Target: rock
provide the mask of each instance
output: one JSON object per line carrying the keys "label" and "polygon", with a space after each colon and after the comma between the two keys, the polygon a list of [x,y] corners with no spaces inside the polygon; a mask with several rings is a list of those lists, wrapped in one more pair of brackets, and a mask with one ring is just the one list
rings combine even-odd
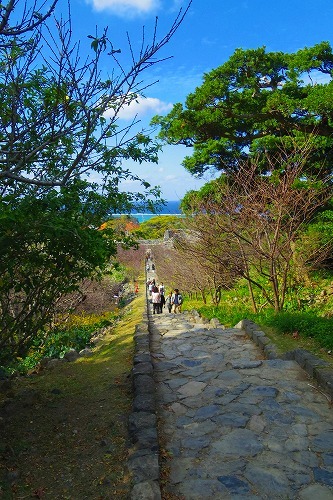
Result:
{"label": "rock", "polygon": [[315,484],[314,485],[310,485],[306,487],[300,492],[299,497],[302,500],[311,500],[315,499],[326,500],[331,500],[332,498],[332,490],[329,488],[321,485]]}
{"label": "rock", "polygon": [[138,483],[150,480],[154,481],[159,479],[159,473],[158,454],[151,454],[146,456],[144,461],[141,457],[134,458],[130,458],[128,462],[128,467],[133,475],[133,480]]}
{"label": "rock", "polygon": [[67,362],[67,360],[65,359],[52,358],[54,359],[50,359],[46,366],[47,369],[52,369],[58,366],[62,363]]}
{"label": "rock", "polygon": [[40,369],[42,369],[46,368],[47,365],[51,360],[53,358],[49,357],[43,357],[39,362],[38,364]]}
{"label": "rock", "polygon": [[141,353],[143,354],[139,354],[135,355],[133,362],[134,365],[141,363],[151,363],[151,357],[150,353]]}
{"label": "rock", "polygon": [[133,411],[136,411],[141,412],[139,411],[148,412],[154,412],[155,410],[155,398],[154,394],[145,394],[143,395],[139,395],[134,398],[133,405]]}
{"label": "rock", "polygon": [[72,362],[79,358],[79,354],[75,349],[71,349],[64,354],[64,359],[70,362]]}
{"label": "rock", "polygon": [[196,309],[192,309],[194,310],[190,310],[192,311],[190,312],[193,317],[198,317],[199,319],[200,315],[199,313]]}
{"label": "rock", "polygon": [[153,481],[145,481],[135,485],[132,490],[131,495],[131,500],[161,500],[161,495],[160,488],[157,482]]}
{"label": "rock", "polygon": [[135,365],[134,366],[132,370],[132,373],[134,377],[140,374],[151,375],[152,375],[153,371],[153,367],[151,362],[141,362],[143,363],[138,363]]}
{"label": "rock", "polygon": [[89,348],[85,348],[80,351],[79,352],[79,356],[84,357],[88,357],[93,355],[93,353],[91,349]]}
{"label": "rock", "polygon": [[137,396],[149,394],[154,394],[155,388],[155,384],[152,376],[141,374],[137,374],[133,381],[133,386],[135,395]]}
{"label": "rock", "polygon": [[144,429],[149,428],[156,427],[157,419],[155,413],[145,412],[134,412],[129,417],[129,432],[132,434],[136,434]]}
{"label": "rock", "polygon": [[213,328],[217,328],[221,326],[221,324],[219,320],[217,319],[219,318],[212,318],[209,323],[212,327]]}

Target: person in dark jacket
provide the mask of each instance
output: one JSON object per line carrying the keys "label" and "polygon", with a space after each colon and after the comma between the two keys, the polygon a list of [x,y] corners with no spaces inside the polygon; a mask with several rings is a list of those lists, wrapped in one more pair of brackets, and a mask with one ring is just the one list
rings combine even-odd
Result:
{"label": "person in dark jacket", "polygon": [[173,295],[172,293],[172,297],[171,301],[173,306],[173,312],[176,313],[178,312],[181,313],[181,309],[182,303],[183,301],[182,296],[179,292],[179,289],[175,289]]}

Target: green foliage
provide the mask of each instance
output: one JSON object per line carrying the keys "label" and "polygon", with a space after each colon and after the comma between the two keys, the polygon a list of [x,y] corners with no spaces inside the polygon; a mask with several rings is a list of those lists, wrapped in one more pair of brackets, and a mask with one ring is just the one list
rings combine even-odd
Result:
{"label": "green foliage", "polygon": [[115,283],[121,283],[127,281],[128,271],[124,266],[124,265],[114,262],[112,266],[111,271],[112,282]]}
{"label": "green foliage", "polygon": [[264,328],[267,327],[271,328],[280,335],[291,334],[297,331],[301,338],[312,338],[323,348],[329,350],[333,350],[333,338],[332,334],[333,322],[333,318],[325,318],[320,316],[314,311],[309,310],[300,312],[293,312],[287,311],[276,313],[271,309],[259,314],[255,314],[249,310],[235,306],[231,308],[227,305],[222,303],[220,307],[208,306],[199,307],[200,314],[209,319],[215,317],[219,319],[221,323],[229,327],[233,326],[243,319],[249,319],[260,325]]}
{"label": "green foliage", "polygon": [[[291,298],[288,304],[288,310],[277,313],[270,307],[263,307],[256,315],[251,309],[246,288],[241,283],[233,289],[223,293],[222,300],[218,307],[211,305],[192,303],[191,299],[187,298],[186,303],[186,309],[196,308],[202,316],[211,319],[216,316],[225,327],[232,327],[245,318],[253,321],[268,331],[275,332],[278,341],[285,336],[292,338],[292,333],[297,332],[301,340],[311,339],[316,347],[329,351],[333,350],[333,338],[332,334],[333,324],[332,310],[333,306],[333,297],[325,295],[326,300],[319,301],[321,291],[327,287],[331,290],[332,273],[325,273],[317,273],[312,276],[316,284],[309,287],[303,287],[302,293],[299,295],[300,301]],[[295,344],[288,343],[288,349],[295,348]],[[298,309],[301,301],[303,310]],[[317,296],[317,301],[314,307],[314,300]]]}
{"label": "green foliage", "polygon": [[93,275],[98,276],[106,266],[111,256],[115,254],[116,246],[113,237],[107,238],[91,224],[96,216],[94,211],[97,206],[94,199],[89,207],[89,199],[86,200],[85,214],[80,210],[81,202],[68,192],[49,191],[43,198],[26,197],[16,200],[9,196],[1,200],[0,221],[0,246],[2,250],[0,256],[0,307],[2,319],[0,329],[0,347],[8,354],[22,356],[26,353],[38,332],[43,331],[51,320],[56,310],[57,302],[61,296],[78,289],[82,280]]}
{"label": "green foliage", "polygon": [[319,316],[313,311],[307,311],[301,312],[282,312],[275,316],[268,317],[267,315],[263,320],[262,324],[272,327],[277,331],[284,334],[288,333],[292,333],[296,331],[302,336],[316,339],[320,344],[324,348],[331,350],[333,349],[333,338],[332,334],[333,322],[333,318],[324,318]]}
{"label": "green foliage", "polygon": [[79,351],[87,347],[92,347],[91,338],[98,330],[105,327],[114,325],[119,317],[119,311],[106,313],[99,316],[93,315],[72,316],[69,325],[62,325],[46,332],[40,332],[33,339],[25,356],[21,357],[15,359],[11,357],[11,361],[3,367],[7,373],[17,371],[21,373],[26,373],[29,369],[33,369],[44,358],[62,358],[66,352],[72,349]]}
{"label": "green foliage", "polygon": [[[304,142],[305,137],[312,141],[313,153],[308,160],[307,169],[324,175],[331,170],[332,161],[333,93],[332,75],[333,57],[331,46],[328,42],[323,42],[312,47],[303,49],[291,54],[280,52],[267,52],[264,47],[249,50],[237,49],[226,63],[204,75],[203,84],[187,97],[185,105],[175,104],[168,116],[157,116],[152,121],[161,127],[160,138],[170,144],[182,144],[193,147],[193,155],[185,159],[183,163],[191,174],[200,175],[212,168],[218,171],[233,172],[237,170],[239,162],[251,156],[269,152],[273,156],[282,146],[286,148],[289,140]],[[267,159],[263,158],[260,168],[265,173],[267,166]],[[323,159],[326,163],[323,170]],[[321,81],[317,81],[318,73]]]}
{"label": "green foliage", "polygon": [[139,238],[148,240],[151,239],[156,239],[163,238],[164,234],[166,230],[172,230],[179,229],[183,227],[183,220],[180,216],[164,215],[159,215],[152,218],[140,224],[140,226],[138,230],[133,231],[133,234]]}
{"label": "green foliage", "polygon": [[228,327],[231,327],[235,325],[242,319],[244,319],[244,314],[247,318],[249,315],[249,310],[247,313],[244,308],[240,308],[234,307],[231,309],[226,305],[222,303],[218,306],[203,306],[198,308],[199,313],[204,317],[209,318],[207,319],[218,318],[221,323]]}
{"label": "green foliage", "polygon": [[79,325],[73,326],[67,329],[61,328],[57,328],[52,331],[50,335],[47,335],[46,339],[42,338],[34,342],[34,347],[39,350],[43,357],[58,357],[62,358],[65,353],[70,349],[80,350],[86,347],[91,347],[91,336],[97,329],[112,325],[112,319],[111,315],[109,319],[103,318],[94,324],[88,325]]}
{"label": "green foliage", "polygon": [[214,202],[218,203],[223,197],[223,188],[227,182],[227,177],[223,174],[218,178],[208,182],[203,185],[200,189],[196,191],[192,190],[188,191],[184,196],[181,202],[180,208],[185,214],[190,215],[196,212],[204,203],[209,202],[210,199],[214,199]]}
{"label": "green foliage", "polygon": [[[132,160],[140,164],[147,161],[156,163],[160,146],[142,131],[131,131],[132,124],[118,129],[119,110],[139,97],[146,86],[140,74],[160,60],[154,56],[170,39],[180,25],[187,9],[180,11],[168,33],[158,41],[155,33],[150,41],[136,54],[129,42],[130,63],[128,69],[116,59],[120,49],[114,50],[105,28],[101,34],[87,37],[92,39],[90,48],[72,41],[71,19],[65,19],[63,13],[58,17],[55,0],[46,10],[43,2],[35,1],[33,9],[14,1],[5,6],[6,18],[0,28],[0,90],[2,98],[0,110],[0,315],[0,355],[8,361],[13,357],[26,355],[36,339],[47,330],[53,319],[58,303],[63,296],[79,289],[80,283],[87,278],[98,278],[116,252],[116,245],[120,240],[129,247],[134,241],[112,227],[98,232],[101,223],[118,213],[130,213],[133,208],[147,209],[158,206],[160,190],[123,167],[123,160]],[[140,187],[137,193],[123,192],[120,186],[123,180],[136,181]],[[103,70],[106,66],[113,77],[103,79]],[[15,26],[9,22],[15,19]],[[84,57],[80,53],[82,45]]]}

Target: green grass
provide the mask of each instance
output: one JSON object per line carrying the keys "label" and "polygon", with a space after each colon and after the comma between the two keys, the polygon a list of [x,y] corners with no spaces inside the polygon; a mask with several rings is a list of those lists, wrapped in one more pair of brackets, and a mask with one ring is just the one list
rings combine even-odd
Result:
{"label": "green grass", "polygon": [[[232,327],[243,319],[249,319],[258,324],[272,340],[280,352],[285,352],[300,347],[305,348],[333,364],[333,318],[327,314],[333,307],[333,301],[326,300],[321,307],[317,304],[316,308],[305,301],[302,302],[303,306],[301,311],[292,310],[291,302],[287,303],[287,310],[276,314],[273,309],[266,306],[260,313],[256,314],[252,311],[250,302],[243,287],[224,293],[221,303],[217,307],[208,302],[205,306],[201,301],[185,298],[184,309],[197,309],[201,315],[209,319],[216,317],[227,327]],[[305,290],[303,295],[310,294],[309,290]],[[320,291],[323,287],[318,287]],[[296,331],[297,335],[293,336]]]}
{"label": "green grass", "polygon": [[[133,364],[134,345],[133,340],[136,325],[141,322],[145,304],[143,279],[140,281],[140,295],[130,304],[124,308],[121,319],[114,325],[107,327],[100,344],[94,349],[91,357],[81,358],[71,363],[65,362],[32,376],[14,378],[8,393],[0,393],[0,405],[9,399],[13,409],[5,423],[0,460],[0,492],[4,498],[73,498],[73,491],[75,498],[115,498],[122,500],[129,498],[131,486],[131,479],[126,470],[126,464],[129,440],[127,422],[132,405],[132,384],[130,375]],[[12,483],[7,480],[8,470],[21,472]]]}
{"label": "green grass", "polygon": [[34,340],[30,349],[24,358],[20,358],[12,359],[10,363],[1,368],[9,374],[16,372],[24,374],[35,367],[44,357],[58,358],[62,358],[69,349],[74,349],[79,351],[87,347],[92,347],[91,338],[95,332],[102,328],[115,325],[121,316],[121,310],[117,309],[114,311],[105,312],[102,314],[92,314],[82,313],[79,315],[72,315],[66,323],[62,324],[47,332],[41,332]]}

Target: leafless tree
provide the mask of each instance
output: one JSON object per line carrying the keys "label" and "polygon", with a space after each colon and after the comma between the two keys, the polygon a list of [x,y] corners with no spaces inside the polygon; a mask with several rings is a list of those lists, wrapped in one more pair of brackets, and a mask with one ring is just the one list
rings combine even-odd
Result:
{"label": "leafless tree", "polygon": [[[19,0],[11,0],[2,3],[0,7],[0,36],[7,37],[16,37],[32,31],[41,26],[52,14],[59,0],[53,0],[49,6],[45,0],[38,1],[34,0],[30,2]],[[20,15],[15,15],[19,12]],[[2,43],[5,41],[2,38]]]}
{"label": "leafless tree", "polygon": [[311,149],[308,143],[301,148],[297,145],[291,154],[281,150],[274,158],[267,158],[271,165],[270,175],[260,175],[257,161],[253,160],[241,165],[237,173],[228,177],[225,183],[221,183],[221,192],[205,198],[200,205],[201,215],[196,218],[196,225],[201,228],[198,233],[203,242],[201,246],[207,250],[208,259],[217,262],[229,269],[231,276],[241,276],[247,280],[254,311],[257,307],[254,290],[258,290],[265,301],[274,307],[276,312],[283,309],[287,293],[295,279],[295,271],[297,267],[297,250],[303,228],[313,217],[319,207],[323,206],[331,195],[330,184],[324,181],[304,176],[304,166]]}
{"label": "leafless tree", "polygon": [[[50,17],[56,5],[54,1],[45,15],[41,14],[43,3],[38,7],[36,1],[26,3],[20,21],[12,26],[8,24],[21,2],[10,0],[6,6],[2,6],[2,30],[0,34],[0,48],[2,63],[0,74],[2,86],[2,108],[0,112],[0,180],[3,194],[13,189],[13,185],[21,184],[46,188],[65,186],[93,173],[99,176],[104,190],[115,190],[121,178],[130,178],[140,181],[147,187],[146,183],[120,166],[120,158],[131,158],[137,161],[157,161],[157,148],[146,134],[133,129],[135,121],[123,128],[118,128],[118,118],[120,110],[142,95],[148,86],[140,79],[143,72],[162,61],[157,55],[179,28],[189,7],[179,13],[168,32],[159,38],[157,19],[151,40],[147,42],[144,28],[142,34],[142,44],[137,54],[134,50],[129,35],[127,51],[122,47],[114,47],[107,30],[87,36],[91,39],[90,53],[82,58],[81,44],[72,40],[71,19]],[[101,66],[110,68],[109,75],[102,74]],[[126,57],[131,61],[128,65]]]}

